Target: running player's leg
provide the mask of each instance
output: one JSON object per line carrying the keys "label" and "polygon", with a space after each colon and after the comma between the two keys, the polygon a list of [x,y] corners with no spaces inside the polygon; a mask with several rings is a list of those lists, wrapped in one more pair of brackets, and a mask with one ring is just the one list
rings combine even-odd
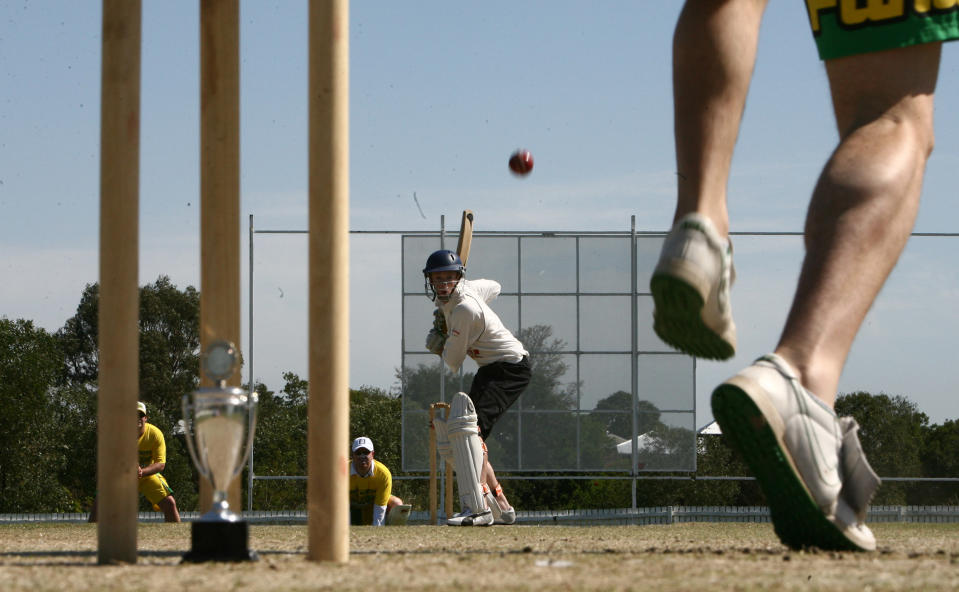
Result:
{"label": "running player's leg", "polygon": [[935,43],[828,60],[827,67],[841,142],[825,166],[814,191],[806,223],[806,254],[792,307],[775,353],[765,356],[714,390],[712,410],[730,443],[742,453],[767,496],[775,528],[782,541],[792,547],[816,546],[825,549],[871,550],[876,548],[875,538],[865,523],[866,509],[880,481],[864,458],[857,436],[858,427],[852,418],[838,418],[832,409],[839,376],[860,325],[904,247],[915,219],[924,169],[933,144],[933,102],[941,44]]}
{"label": "running player's leg", "polygon": [[806,254],[794,301],[776,352],[794,366],[803,385],[832,407],[841,371],[861,323],[907,242],[916,216],[926,162],[933,146],[933,104],[941,47],[938,42],[916,46],[831,60],[826,63],[841,143],[826,164],[813,193],[806,222]]}
{"label": "running player's leg", "polygon": [[728,215],[726,205],[726,192],[730,166],[755,62],[761,21],[768,0],[687,0],[678,20],[673,39],[674,126],[677,169],[677,200],[674,222],[691,213],[698,212],[710,220],[722,238],[728,234]]}
{"label": "running player's leg", "polygon": [[735,355],[737,339],[729,292],[735,277],[732,260],[732,247],[728,240],[727,185],[731,163],[755,62],[761,21],[767,2],[763,0],[687,0],[679,17],[673,41],[674,130],[677,168],[677,198],[673,226],[663,245],[659,260],[650,281],[650,288],[654,301],[654,331],[664,342],[681,351],[697,357],[723,360]]}

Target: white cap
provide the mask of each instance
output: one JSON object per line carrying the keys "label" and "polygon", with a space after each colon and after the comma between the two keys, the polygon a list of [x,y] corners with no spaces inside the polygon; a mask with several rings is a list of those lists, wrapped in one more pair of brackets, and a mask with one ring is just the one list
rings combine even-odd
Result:
{"label": "white cap", "polygon": [[147,412],[145,403],[138,401],[137,405],[137,409],[139,413],[143,413],[146,416]]}
{"label": "white cap", "polygon": [[351,447],[351,451],[354,452],[358,449],[362,448],[372,452],[374,449],[373,443],[371,439],[367,437],[357,437],[353,442]]}

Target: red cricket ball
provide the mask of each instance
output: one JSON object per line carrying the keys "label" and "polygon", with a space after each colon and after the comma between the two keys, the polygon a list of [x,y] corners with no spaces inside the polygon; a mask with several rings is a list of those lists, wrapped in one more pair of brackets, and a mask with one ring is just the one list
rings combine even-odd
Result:
{"label": "red cricket ball", "polygon": [[527,149],[518,149],[510,157],[508,163],[510,169],[514,174],[522,176],[526,175],[532,171],[534,163],[532,155]]}

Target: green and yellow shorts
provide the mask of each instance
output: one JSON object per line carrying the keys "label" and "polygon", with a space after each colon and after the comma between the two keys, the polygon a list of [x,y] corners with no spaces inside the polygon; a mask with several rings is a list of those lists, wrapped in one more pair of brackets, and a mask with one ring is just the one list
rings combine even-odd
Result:
{"label": "green and yellow shorts", "polygon": [[806,0],[807,12],[820,58],[825,60],[933,42],[944,42],[959,38],[959,0]]}
{"label": "green and yellow shorts", "polygon": [[157,473],[146,477],[143,477],[138,480],[138,491],[142,494],[154,505],[154,509],[159,510],[157,504],[168,496],[172,495],[172,490],[167,483],[164,477],[161,474]]}

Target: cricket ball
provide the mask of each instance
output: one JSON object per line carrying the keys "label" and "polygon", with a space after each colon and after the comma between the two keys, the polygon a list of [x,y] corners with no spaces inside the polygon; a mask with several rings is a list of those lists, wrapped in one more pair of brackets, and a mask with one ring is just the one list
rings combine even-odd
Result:
{"label": "cricket ball", "polygon": [[528,174],[532,171],[534,163],[532,155],[527,149],[518,149],[510,157],[508,163],[510,169],[515,175],[524,176]]}

